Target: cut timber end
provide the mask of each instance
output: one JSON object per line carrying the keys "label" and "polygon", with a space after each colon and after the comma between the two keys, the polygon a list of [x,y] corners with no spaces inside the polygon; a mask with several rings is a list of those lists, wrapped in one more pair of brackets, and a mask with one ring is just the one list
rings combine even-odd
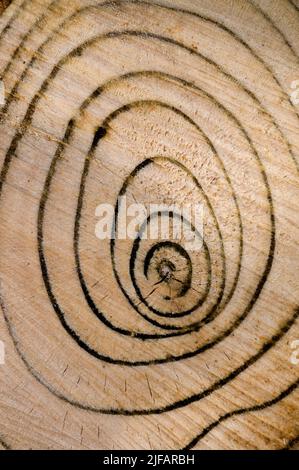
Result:
{"label": "cut timber end", "polygon": [[0,2],[0,77],[5,91],[0,112],[0,262],[1,268],[0,297],[3,314],[0,318],[0,449],[27,449],[298,449],[299,303],[298,253],[299,17],[298,1],[243,0],[212,2],[205,0],[113,1],[16,0],[6,10]]}

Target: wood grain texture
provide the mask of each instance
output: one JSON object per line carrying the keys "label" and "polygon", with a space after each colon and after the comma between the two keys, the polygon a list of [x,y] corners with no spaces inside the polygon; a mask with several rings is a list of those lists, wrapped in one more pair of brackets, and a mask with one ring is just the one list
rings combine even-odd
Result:
{"label": "wood grain texture", "polygon": [[[5,87],[5,101],[0,111],[0,295],[1,299],[0,338],[5,347],[5,363],[0,365],[0,449],[297,449],[299,432],[298,369],[293,342],[299,339],[298,215],[299,107],[296,98],[296,82],[299,78],[299,13],[297,0],[217,0],[148,0],[14,0],[0,17],[0,77]],[[188,251],[185,239],[129,239],[99,240],[95,233],[98,204],[111,204],[116,210],[115,232],[120,228],[120,194],[131,204],[202,204],[204,211],[204,242],[201,250]],[[158,211],[155,216],[161,220],[165,215]]]}
{"label": "wood grain texture", "polygon": [[10,0],[1,0],[0,3],[0,14],[6,9],[11,2]]}

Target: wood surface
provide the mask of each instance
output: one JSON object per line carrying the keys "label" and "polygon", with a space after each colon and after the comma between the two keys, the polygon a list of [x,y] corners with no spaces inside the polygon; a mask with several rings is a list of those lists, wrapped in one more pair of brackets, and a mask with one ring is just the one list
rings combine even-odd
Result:
{"label": "wood surface", "polygon": [[11,2],[10,0],[0,0],[0,13],[2,13],[7,7]]}
{"label": "wood surface", "polygon": [[[45,0],[13,0],[0,17],[0,77],[5,88],[5,101],[0,111],[0,293],[1,299],[0,338],[5,349],[4,364],[0,364],[0,447],[6,449],[298,449],[299,423],[299,369],[294,342],[299,340],[299,235],[298,203],[299,109],[295,86],[299,76],[299,2],[295,0],[159,0],[155,1]],[[204,246],[186,255],[182,240],[99,240],[95,234],[97,207],[104,202],[116,206],[119,194],[126,195],[128,203],[204,204]]]}

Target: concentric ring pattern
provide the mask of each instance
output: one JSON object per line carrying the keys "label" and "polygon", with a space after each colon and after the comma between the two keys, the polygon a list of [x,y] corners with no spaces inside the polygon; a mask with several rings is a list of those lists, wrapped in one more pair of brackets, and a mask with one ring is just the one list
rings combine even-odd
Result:
{"label": "concentric ring pattern", "polygon": [[[180,410],[190,410],[193,425],[172,442],[165,433],[160,446],[189,448],[208,438],[222,422],[279,405],[297,393],[298,368],[289,362],[287,343],[298,336],[298,223],[294,200],[298,202],[298,109],[289,96],[290,82],[299,76],[297,34],[285,33],[283,21],[270,16],[269,2],[220,2],[212,7],[209,2],[163,1],[40,1],[15,1],[3,16],[0,47],[1,75],[7,94],[1,113],[1,152],[4,156],[1,177],[1,295],[5,329],[28,372],[59,406],[75,408],[91,415],[150,416],[164,427],[168,415],[179,423]],[[153,221],[159,224],[181,222],[201,243],[201,250],[190,250],[184,236],[147,238],[143,235]],[[124,199],[131,210],[156,204],[161,208],[145,214],[134,238],[121,236]],[[96,237],[97,209],[102,203],[114,208],[114,239]],[[162,211],[161,206],[200,204],[203,210],[203,235],[188,217]],[[246,385],[261,377],[275,377],[277,386],[263,388],[245,399]],[[204,419],[201,404],[207,399],[212,407],[223,405]],[[255,22],[258,41],[246,26],[246,14]],[[295,417],[283,436],[291,440],[296,432]],[[298,15],[293,5],[283,1],[286,15]],[[34,12],[20,30],[23,15],[32,8]],[[271,49],[279,51],[281,62],[271,55]],[[245,16],[242,25],[237,22],[241,11]],[[12,43],[13,27],[19,31]],[[234,387],[235,399],[227,399]]]}

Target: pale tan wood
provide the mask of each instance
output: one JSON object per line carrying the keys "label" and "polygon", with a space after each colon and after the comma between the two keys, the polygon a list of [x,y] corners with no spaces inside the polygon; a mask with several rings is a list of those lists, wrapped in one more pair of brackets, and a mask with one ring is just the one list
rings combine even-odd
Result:
{"label": "pale tan wood", "polygon": [[[0,137],[1,170],[0,225],[1,304],[0,339],[5,347],[5,363],[0,365],[0,441],[2,448],[29,449],[273,449],[298,447],[298,371],[294,341],[299,340],[298,213],[299,106],[296,100],[296,82],[299,78],[299,14],[297,1],[237,0],[177,0],[104,2],[97,0],[15,0],[0,17],[0,71],[6,94],[1,110]],[[116,240],[113,256],[109,240],[100,241],[95,235],[97,205],[106,202],[114,205],[126,179],[128,203],[204,203],[204,239],[210,254],[211,286],[204,303],[187,316],[170,317],[196,305],[208,282],[208,263],[204,250],[189,253],[192,266],[191,284],[184,295],[179,295],[189,273],[186,258],[171,246],[153,254],[147,278],[143,272],[146,254],[157,241],[142,240],[133,270],[144,298],[140,299],[130,276],[133,240]],[[201,322],[210,311],[216,313],[198,331],[189,325]],[[147,305],[161,312],[171,312],[169,317],[160,316]],[[146,165],[136,173],[137,166],[146,161]],[[166,295],[177,296],[175,300],[165,300]],[[81,190],[82,208],[77,210]],[[160,338],[172,332],[180,335]],[[112,259],[121,284],[113,271]],[[175,267],[175,280],[170,261]]]}

